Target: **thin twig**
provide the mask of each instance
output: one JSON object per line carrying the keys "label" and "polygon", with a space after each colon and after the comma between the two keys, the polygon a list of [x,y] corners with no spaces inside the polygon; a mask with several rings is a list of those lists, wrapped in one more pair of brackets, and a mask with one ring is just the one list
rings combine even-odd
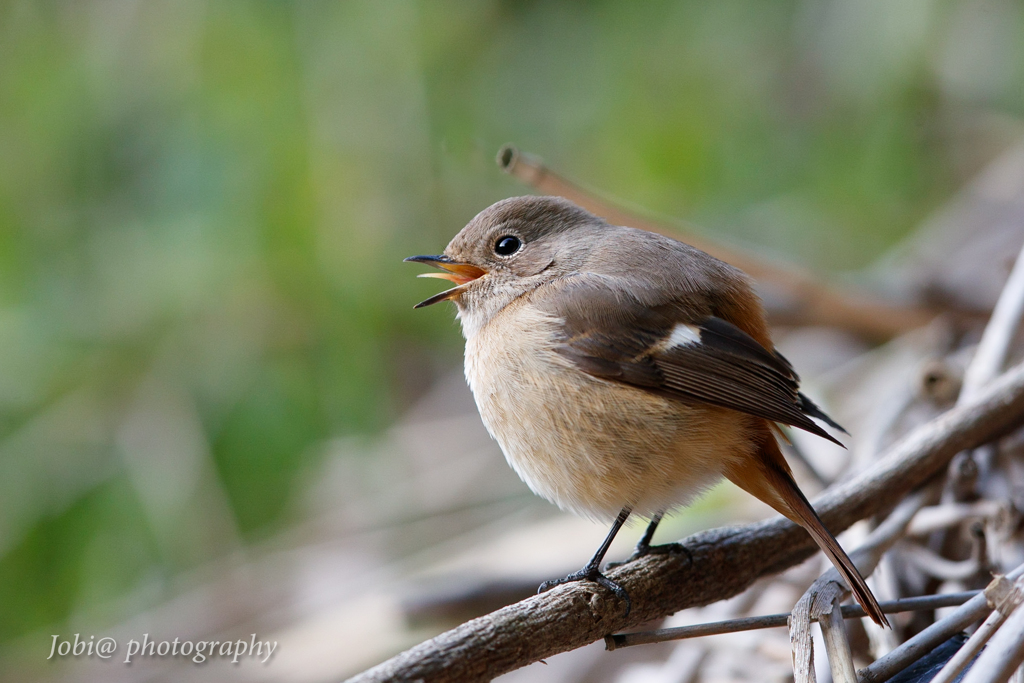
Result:
{"label": "thin twig", "polygon": [[[934,623],[903,643],[899,647],[880,658],[859,672],[859,680],[863,683],[882,683],[896,674],[959,631],[983,618],[991,608],[984,593],[979,593],[948,616]],[[1007,579],[1013,580],[1024,574],[1024,563],[1006,575]]]}
{"label": "thin twig", "polygon": [[1006,508],[1006,503],[993,500],[984,499],[973,503],[957,503],[953,502],[924,508],[915,516],[907,530],[907,536],[919,536],[950,527],[971,519],[993,519],[1004,512]]}
{"label": "thin twig", "polygon": [[1024,660],[1024,610],[1019,605],[1006,620],[1004,624],[993,636],[965,677],[962,683],[1005,683]]}
{"label": "thin twig", "polygon": [[946,581],[961,581],[969,578],[977,574],[981,567],[977,559],[973,557],[962,561],[949,560],[930,549],[916,543],[908,543],[901,548],[902,552],[901,557],[909,563],[932,577]]}
{"label": "thin twig", "polygon": [[1002,625],[1013,610],[1019,606],[1024,595],[1024,578],[1018,577],[1016,581],[1011,582],[1005,577],[998,577],[986,588],[985,592],[989,605],[995,609],[985,621],[933,679],[932,683],[952,683],[961,672]]}
{"label": "thin twig", "polygon": [[[875,340],[884,340],[927,324],[939,312],[917,307],[900,307],[870,297],[839,292],[791,265],[778,265],[748,251],[725,246],[689,232],[684,237],[689,244],[741,269],[756,280],[773,286],[784,292],[787,303],[784,310],[769,310],[775,322],[790,324],[815,324],[841,328]],[[511,145],[507,145],[498,152],[497,162],[503,170],[525,183],[546,194],[562,196],[615,224],[626,225],[678,238],[682,230],[623,209],[599,197],[548,169],[538,157],[521,152]]]}
{"label": "thin twig", "polygon": [[[631,646],[746,631],[780,627],[785,626],[791,614],[774,614],[761,616],[741,618],[709,623],[639,632],[609,635],[605,637],[606,649],[613,650]],[[978,595],[982,591],[969,591],[965,592],[915,597],[879,603],[883,612],[888,614],[937,609],[941,607],[958,606]],[[860,605],[841,605],[841,612],[844,619],[860,618],[867,615]]]}
{"label": "thin twig", "polygon": [[969,401],[989,382],[1001,372],[1006,362],[1011,344],[1024,316],[1024,248],[1023,246],[1009,277],[1001,292],[974,356],[966,369],[958,401]]}
{"label": "thin twig", "polygon": [[947,663],[930,683],[953,683],[957,677],[1003,623],[1006,618],[1000,611],[993,611],[975,632]]}

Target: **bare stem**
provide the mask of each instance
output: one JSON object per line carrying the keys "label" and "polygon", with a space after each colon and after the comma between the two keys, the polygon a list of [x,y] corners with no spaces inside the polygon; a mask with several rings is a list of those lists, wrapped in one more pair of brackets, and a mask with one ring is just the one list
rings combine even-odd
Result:
{"label": "bare stem", "polygon": [[833,681],[837,683],[857,683],[856,671],[853,661],[853,655],[846,631],[840,605],[836,602],[830,612],[819,620],[819,625],[821,629],[831,669]]}
{"label": "bare stem", "polygon": [[[606,649],[611,650],[637,645],[700,637],[785,626],[791,614],[786,613],[734,619],[724,621],[647,631],[610,635],[605,638]],[[942,607],[957,606],[978,595],[980,591],[965,592],[907,598],[879,603],[883,612],[887,614],[936,609]],[[843,619],[860,618],[867,615],[860,605],[842,605],[841,612]]]}
{"label": "bare stem", "polygon": [[977,393],[979,389],[998,375],[1006,363],[1011,343],[1024,315],[1024,248],[1023,246],[1009,277],[994,308],[976,352],[964,375],[959,401],[967,401]]}
{"label": "bare stem", "polygon": [[[887,654],[860,671],[859,675],[861,683],[880,683],[887,680],[959,631],[985,617],[991,609],[985,594],[981,592],[945,618],[932,624]],[[1024,573],[1024,564],[1007,574],[1006,579],[1014,580]]]}
{"label": "bare stem", "polygon": [[1005,624],[998,630],[963,680],[963,683],[1005,683],[1024,660],[1024,609],[1018,607],[1006,620]]}

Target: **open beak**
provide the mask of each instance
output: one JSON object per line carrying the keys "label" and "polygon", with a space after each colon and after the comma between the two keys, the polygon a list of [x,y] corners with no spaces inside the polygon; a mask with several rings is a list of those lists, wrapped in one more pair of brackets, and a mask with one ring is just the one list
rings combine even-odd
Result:
{"label": "open beak", "polygon": [[455,283],[456,287],[450,288],[419,303],[413,308],[420,308],[449,299],[461,293],[467,285],[485,274],[484,270],[471,264],[457,262],[442,254],[434,256],[412,256],[403,260],[409,262],[424,263],[438,268],[446,272],[421,274],[417,277],[423,277],[445,279]]}

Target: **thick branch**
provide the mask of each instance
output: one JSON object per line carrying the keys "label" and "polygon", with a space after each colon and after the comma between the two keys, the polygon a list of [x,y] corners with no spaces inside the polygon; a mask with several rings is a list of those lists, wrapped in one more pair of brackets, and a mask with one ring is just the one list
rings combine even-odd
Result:
{"label": "thick branch", "polygon": [[[605,590],[587,581],[565,585],[466,623],[417,646],[351,679],[352,683],[379,681],[484,681],[552,655],[580,647],[603,638],[606,634],[635,626],[689,607],[703,605],[737,595],[760,577],[798,564],[817,549],[805,531],[788,521],[779,519],[742,526],[714,529],[691,536],[684,543],[692,554],[692,566],[684,556],[652,555],[608,573],[629,591],[634,608],[627,619],[622,604]],[[1024,364],[1018,365],[987,387],[971,403],[953,409],[908,434],[868,471],[823,493],[814,503],[825,522],[835,533],[867,516],[877,513],[940,470],[958,452],[990,441],[1024,422]]]}

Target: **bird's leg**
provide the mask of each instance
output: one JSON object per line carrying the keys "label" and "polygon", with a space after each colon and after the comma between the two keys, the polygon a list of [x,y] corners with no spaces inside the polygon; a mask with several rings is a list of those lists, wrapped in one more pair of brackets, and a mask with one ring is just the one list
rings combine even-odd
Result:
{"label": "bird's leg", "polygon": [[651,542],[658,526],[663,517],[664,513],[660,512],[654,515],[648,525],[642,537],[638,542],[630,559],[637,557],[641,557],[651,552]]}
{"label": "bird's leg", "polygon": [[631,512],[631,507],[624,507],[618,515],[606,537],[597,551],[585,567],[563,578],[546,581],[539,586],[538,594],[561,584],[575,581],[588,580],[598,583],[611,591],[626,603],[626,614],[628,615],[631,609],[631,602],[627,593],[621,586],[604,575],[600,571],[600,565],[613,540]]}
{"label": "bird's leg", "polygon": [[689,550],[683,545],[679,543],[672,543],[652,546],[651,542],[658,526],[664,516],[664,512],[659,512],[653,516],[647,528],[629,558],[622,562],[608,563],[607,568],[611,569],[641,558],[650,554],[662,554],[681,553],[685,554],[691,564],[693,559]]}

